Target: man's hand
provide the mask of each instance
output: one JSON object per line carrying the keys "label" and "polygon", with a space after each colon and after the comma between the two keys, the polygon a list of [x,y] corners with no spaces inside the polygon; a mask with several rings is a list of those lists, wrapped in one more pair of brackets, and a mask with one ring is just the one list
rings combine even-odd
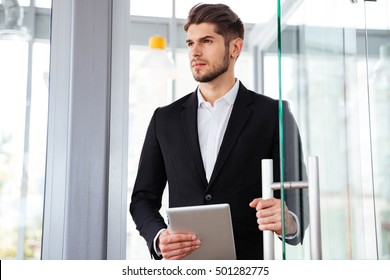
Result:
{"label": "man's hand", "polygon": [[158,238],[157,244],[161,252],[164,259],[169,260],[174,260],[181,259],[188,255],[200,247],[201,241],[197,238],[195,234],[171,234],[167,229],[161,232]]}
{"label": "man's hand", "polygon": [[[260,230],[270,230],[275,232],[276,234],[281,235],[282,233],[282,221],[281,200],[273,198],[267,199],[257,198],[250,202],[249,206],[256,209],[256,213],[257,221]],[[285,204],[284,210],[286,235],[295,234],[297,230],[297,226],[295,220],[288,210],[287,206]]]}

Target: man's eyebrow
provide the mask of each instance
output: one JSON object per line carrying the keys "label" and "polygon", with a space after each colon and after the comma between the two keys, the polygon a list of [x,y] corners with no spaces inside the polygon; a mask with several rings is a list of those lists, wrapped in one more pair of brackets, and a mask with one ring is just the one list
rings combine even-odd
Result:
{"label": "man's eyebrow", "polygon": [[[208,39],[214,39],[215,37],[211,35],[207,35],[203,37],[202,37],[196,40],[201,41]],[[187,38],[186,43],[192,42],[195,40],[189,39],[188,40]]]}

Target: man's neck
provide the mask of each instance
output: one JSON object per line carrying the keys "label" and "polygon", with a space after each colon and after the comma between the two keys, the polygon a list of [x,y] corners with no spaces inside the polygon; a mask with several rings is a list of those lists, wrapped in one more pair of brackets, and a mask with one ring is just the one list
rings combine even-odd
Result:
{"label": "man's neck", "polygon": [[210,82],[200,84],[200,91],[204,99],[208,102],[213,106],[214,106],[214,102],[226,94],[233,87],[235,83],[235,79],[233,75],[232,77],[231,77],[227,79],[216,79]]}

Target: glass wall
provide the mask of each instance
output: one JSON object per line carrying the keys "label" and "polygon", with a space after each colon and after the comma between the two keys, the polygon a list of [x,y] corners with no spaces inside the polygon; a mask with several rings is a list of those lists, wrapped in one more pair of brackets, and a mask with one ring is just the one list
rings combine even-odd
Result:
{"label": "glass wall", "polygon": [[[44,177],[45,171],[48,88],[49,58],[50,49],[49,36],[50,9],[51,1],[33,1],[13,1],[1,0],[0,7],[0,259],[39,259],[41,250],[43,204]],[[46,9],[40,8],[46,4]]]}
{"label": "glass wall", "polygon": [[[390,38],[389,27],[390,1],[332,1],[306,0],[294,5],[286,5],[287,1],[282,5],[281,22],[283,27],[281,35],[281,73],[282,99],[288,101],[292,112],[298,124],[302,139],[304,156],[313,155],[319,157],[322,254],[323,259],[389,259],[389,193],[385,183],[389,178],[389,96],[389,44]],[[278,78],[277,65],[278,64],[276,37],[262,50],[265,94],[277,97],[279,92],[275,82]],[[307,239],[303,246],[295,247],[287,246],[287,259],[298,258],[310,258]]]}

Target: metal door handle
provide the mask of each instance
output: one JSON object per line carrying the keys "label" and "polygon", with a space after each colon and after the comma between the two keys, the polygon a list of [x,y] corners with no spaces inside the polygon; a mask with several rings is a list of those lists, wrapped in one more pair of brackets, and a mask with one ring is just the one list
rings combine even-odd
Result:
{"label": "metal door handle", "polygon": [[[322,259],[321,230],[320,210],[319,185],[318,157],[314,156],[308,156],[308,182],[283,182],[285,189],[308,188],[309,194],[310,227],[311,255],[311,259],[318,260]],[[273,191],[281,189],[281,183],[277,182],[273,182],[273,160],[269,159],[263,159],[261,168],[262,176],[262,197],[265,199],[273,197]],[[271,231],[263,231],[263,242],[264,260],[271,260],[275,258],[274,253],[274,233]]]}

